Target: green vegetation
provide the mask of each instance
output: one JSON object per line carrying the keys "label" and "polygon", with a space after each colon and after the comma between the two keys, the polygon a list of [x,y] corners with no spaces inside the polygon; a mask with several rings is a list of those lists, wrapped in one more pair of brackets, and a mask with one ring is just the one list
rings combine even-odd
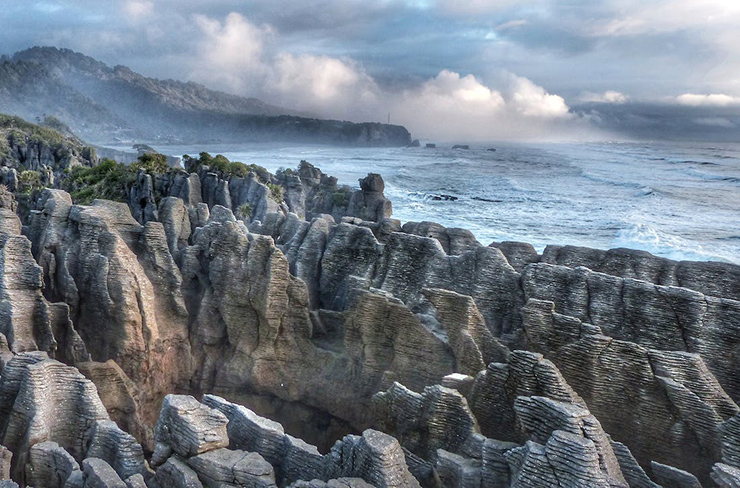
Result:
{"label": "green vegetation", "polygon": [[136,162],[128,166],[106,158],[98,165],[91,167],[78,166],[74,167],[62,184],[63,188],[70,193],[75,203],[82,204],[89,204],[96,199],[106,199],[115,201],[126,202],[129,190],[136,180],[137,173],[142,170],[151,175],[163,174],[170,170],[165,156],[161,154],[143,154]]}
{"label": "green vegetation", "polygon": [[254,164],[247,164],[229,161],[225,156],[221,155],[212,156],[206,152],[201,152],[197,159],[187,155],[183,155],[183,162],[185,167],[188,172],[199,172],[203,166],[208,166],[210,170],[219,173],[221,177],[226,178],[233,176],[243,178],[248,176],[250,172],[255,174],[260,182],[265,183],[270,181],[270,174],[264,167]]}
{"label": "green vegetation", "polygon": [[163,174],[169,171],[170,168],[167,162],[167,158],[165,155],[157,153],[146,153],[138,158],[138,160],[130,165],[130,169],[136,173],[141,169],[150,174]]}
{"label": "green vegetation", "polygon": [[270,190],[270,197],[278,203],[283,203],[283,189],[281,186],[267,182],[267,186]]}
{"label": "green vegetation", "polygon": [[134,183],[136,172],[122,164],[109,159],[105,159],[99,164],[92,167],[76,166],[63,183],[63,188],[70,193],[75,203],[82,204],[89,204],[94,200],[99,198],[123,202],[127,201],[127,191],[129,186]]}
{"label": "green vegetation", "polygon": [[53,129],[30,123],[19,117],[0,114],[0,132],[8,133],[18,140],[27,138],[41,141],[50,146],[60,145],[65,141],[65,137],[59,132]]}
{"label": "green vegetation", "polygon": [[349,204],[350,196],[352,191],[347,187],[339,187],[332,195],[332,201],[334,206],[339,207],[346,208]]}
{"label": "green vegetation", "polygon": [[252,207],[251,205],[247,203],[242,205],[238,207],[236,214],[237,218],[244,220],[249,220],[252,214]]}
{"label": "green vegetation", "polygon": [[41,174],[37,171],[30,170],[26,170],[21,172],[18,176],[18,189],[20,193],[26,195],[31,194],[35,190],[42,188],[41,179]]}

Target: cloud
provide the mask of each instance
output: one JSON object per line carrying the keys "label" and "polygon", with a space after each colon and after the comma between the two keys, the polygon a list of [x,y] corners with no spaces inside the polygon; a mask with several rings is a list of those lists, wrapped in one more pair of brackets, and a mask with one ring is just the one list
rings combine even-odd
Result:
{"label": "cloud", "polygon": [[696,107],[706,106],[709,107],[723,107],[736,106],[740,105],[740,97],[735,97],[723,94],[695,94],[687,93],[676,97],[676,102],[681,105]]}
{"label": "cloud", "polygon": [[457,73],[445,70],[418,87],[406,90],[392,102],[392,107],[397,119],[411,129],[416,136],[435,139],[470,141],[491,141],[504,139],[561,138],[582,130],[586,127],[571,114],[562,97],[551,94],[528,79],[510,74],[501,75],[503,89],[493,89],[472,75],[462,76]]}
{"label": "cloud", "polygon": [[268,26],[255,26],[239,13],[229,13],[223,22],[203,15],[194,15],[193,20],[202,37],[197,55],[193,61],[194,67],[190,77],[207,84],[218,86],[229,91],[240,93],[257,88],[254,83],[259,83],[266,75],[266,67],[263,60],[264,52],[264,45],[272,35],[272,29]]}
{"label": "cloud", "polygon": [[609,90],[602,93],[584,92],[578,97],[578,100],[583,103],[598,103],[621,104],[627,103],[630,99],[629,96],[617,91]]}
{"label": "cloud", "polygon": [[195,23],[201,35],[199,55],[193,62],[192,79],[242,95],[256,96],[272,103],[324,117],[358,121],[384,121],[389,112],[393,122],[402,124],[421,137],[470,141],[499,139],[505,137],[520,138],[553,133],[551,125],[560,125],[559,133],[574,119],[562,97],[551,93],[526,78],[507,73],[498,77],[500,89],[490,86],[471,74],[463,75],[452,70],[441,70],[433,77],[399,89],[381,85],[356,61],[350,58],[308,54],[295,54],[279,50],[279,36],[270,25],[256,26],[242,15],[231,13],[222,21],[202,16],[195,17]]}
{"label": "cloud", "polygon": [[152,1],[140,0],[129,0],[124,3],[123,9],[125,13],[130,19],[135,21],[148,16],[152,14],[154,10],[154,5]]}
{"label": "cloud", "polygon": [[272,60],[271,70],[264,92],[281,105],[297,107],[307,112],[318,113],[337,118],[356,119],[368,116],[368,109],[378,104],[380,89],[372,78],[359,66],[351,60],[342,60],[326,56],[301,55],[297,56],[287,53],[281,53]]}
{"label": "cloud", "polygon": [[563,98],[557,95],[547,93],[544,88],[535,84],[527,78],[511,75],[510,96],[510,103],[515,111],[527,117],[544,118],[558,118],[567,117],[569,110]]}

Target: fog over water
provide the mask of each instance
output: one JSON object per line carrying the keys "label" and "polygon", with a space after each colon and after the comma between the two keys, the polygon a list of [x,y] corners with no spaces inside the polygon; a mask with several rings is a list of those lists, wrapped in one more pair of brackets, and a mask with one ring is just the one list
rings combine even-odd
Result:
{"label": "fog over water", "polygon": [[[716,260],[740,263],[740,229],[737,218],[740,213],[740,145],[696,143],[583,143],[513,144],[495,144],[496,152],[488,151],[492,146],[472,146],[470,151],[449,149],[449,145],[437,148],[341,148],[322,146],[263,145],[212,147],[156,147],[170,155],[195,154],[204,150],[223,154],[233,160],[262,165],[273,172],[280,168],[296,167],[303,158],[344,183],[358,187],[358,179],[370,172],[381,173],[386,181],[386,195],[393,201],[394,217],[405,222],[427,220],[471,230],[483,245],[493,241],[514,240],[530,242],[541,252],[547,244],[569,244],[600,248],[625,247],[645,250],[671,259]],[[457,196],[455,201],[434,200],[434,195]]]}

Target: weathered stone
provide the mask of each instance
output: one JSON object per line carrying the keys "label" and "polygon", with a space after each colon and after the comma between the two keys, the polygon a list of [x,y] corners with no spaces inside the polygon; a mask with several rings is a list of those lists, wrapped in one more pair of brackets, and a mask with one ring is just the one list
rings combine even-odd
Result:
{"label": "weathered stone", "polygon": [[392,487],[419,487],[419,482],[409,473],[400,444],[392,437],[374,430],[367,430],[360,436],[346,436],[342,441],[337,443],[329,454],[330,462],[328,473],[331,478],[352,477],[359,477],[379,488]]}
{"label": "weathered stone", "polygon": [[152,458],[152,465],[157,466],[163,463],[173,452],[185,458],[223,447],[227,447],[229,443],[226,427],[228,420],[222,413],[200,403],[191,396],[179,395],[167,395],[164,400],[159,418],[155,430],[156,449]]}
{"label": "weathered stone", "polygon": [[184,462],[173,456],[158,468],[154,477],[149,485],[153,485],[156,488],[203,488],[203,485],[194,471]]}
{"label": "weathered stone", "polygon": [[188,464],[198,475],[206,488],[217,488],[223,485],[256,488],[276,487],[273,467],[257,453],[249,453],[239,450],[217,449],[193,457],[188,460]]}
{"label": "weathered stone", "polygon": [[114,469],[103,460],[95,458],[87,458],[82,463],[82,467],[84,483],[84,488],[126,488],[126,485],[116,473]]}
{"label": "weathered stone", "polygon": [[654,461],[651,464],[653,476],[659,484],[665,488],[702,488],[702,486],[694,475],[674,467],[658,463]]}

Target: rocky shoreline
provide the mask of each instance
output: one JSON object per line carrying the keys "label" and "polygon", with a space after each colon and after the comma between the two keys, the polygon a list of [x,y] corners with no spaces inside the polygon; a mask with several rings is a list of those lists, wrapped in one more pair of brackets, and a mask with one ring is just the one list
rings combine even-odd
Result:
{"label": "rocky shoreline", "polygon": [[[448,487],[560,486],[647,487],[740,486],[740,358],[740,267],[731,264],[671,261],[639,251],[549,246],[541,255],[525,242],[479,243],[470,232],[429,223],[394,221],[381,176],[371,173],[352,190],[308,163],[273,175],[255,167],[238,176],[201,163],[183,169],[157,173],[141,169],[126,190],[126,203],[96,199],[89,205],[76,205],[69,193],[57,188],[36,189],[19,208],[13,191],[0,194],[0,470],[1,486],[77,487],[443,486]],[[4,168],[5,181],[12,181],[20,163]],[[58,182],[66,178],[62,169],[46,165]]]}

